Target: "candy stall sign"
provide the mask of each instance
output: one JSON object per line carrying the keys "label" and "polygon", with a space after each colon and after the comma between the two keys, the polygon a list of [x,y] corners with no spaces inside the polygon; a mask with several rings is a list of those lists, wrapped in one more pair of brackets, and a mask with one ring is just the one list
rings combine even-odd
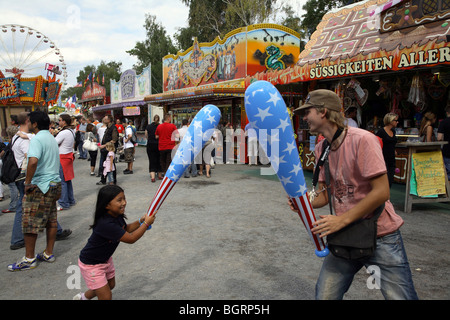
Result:
{"label": "candy stall sign", "polygon": [[442,47],[440,48],[434,48],[426,51],[410,52],[406,49],[399,55],[386,56],[356,61],[348,61],[344,63],[340,63],[325,65],[317,64],[315,68],[311,68],[309,75],[310,75],[310,79],[316,79],[332,77],[346,76],[369,73],[374,71],[395,70],[399,70],[417,66],[421,66],[432,65],[440,63],[450,63],[450,47]]}
{"label": "candy stall sign", "polygon": [[5,100],[19,97],[19,84],[17,79],[12,77],[7,77],[9,78],[0,78],[0,100]]}

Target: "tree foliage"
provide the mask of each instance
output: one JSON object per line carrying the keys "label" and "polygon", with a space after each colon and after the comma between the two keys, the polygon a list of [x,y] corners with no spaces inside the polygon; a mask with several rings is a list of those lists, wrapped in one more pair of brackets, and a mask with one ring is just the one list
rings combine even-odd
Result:
{"label": "tree foliage", "polygon": [[151,73],[152,93],[158,93],[162,92],[162,58],[168,54],[175,54],[177,51],[171,40],[170,36],[167,35],[166,30],[154,15],[146,14],[146,17],[144,26],[146,30],[146,39],[143,41],[138,41],[133,49],[125,51],[138,59],[137,65],[134,65],[135,70],[138,74],[141,73],[144,68],[151,64]]}
{"label": "tree foliage", "polygon": [[[77,98],[81,99],[82,94],[87,88],[84,86],[85,81],[91,72],[95,77],[93,81],[97,82],[97,75],[99,84],[105,87],[107,96],[110,96],[110,79],[115,79],[113,80],[119,81],[121,75],[121,71],[122,63],[114,61],[106,62],[102,60],[98,66],[92,65],[85,66],[84,69],[79,71],[79,75],[77,77],[77,82],[83,84],[83,87],[70,87],[62,91],[61,98],[63,101],[69,97],[71,97],[76,93]],[[103,74],[105,79],[105,83],[103,85]],[[90,85],[89,81],[86,85]]]}
{"label": "tree foliage", "polygon": [[275,6],[278,0],[180,0],[189,7],[188,26],[180,29],[178,33],[174,36],[179,48],[185,50],[192,45],[192,37],[196,37],[199,42],[209,42],[213,40],[218,36],[223,37],[232,30],[254,24],[268,22],[270,18],[274,16],[278,10]]}

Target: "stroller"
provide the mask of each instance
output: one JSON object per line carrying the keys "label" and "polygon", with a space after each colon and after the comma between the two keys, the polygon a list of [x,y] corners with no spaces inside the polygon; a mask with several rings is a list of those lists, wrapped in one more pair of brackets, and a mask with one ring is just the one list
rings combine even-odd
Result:
{"label": "stroller", "polygon": [[123,136],[123,135],[124,134],[120,134],[119,137],[120,137],[119,140],[118,145],[116,149],[115,156],[115,162],[121,162],[125,161],[124,156]]}

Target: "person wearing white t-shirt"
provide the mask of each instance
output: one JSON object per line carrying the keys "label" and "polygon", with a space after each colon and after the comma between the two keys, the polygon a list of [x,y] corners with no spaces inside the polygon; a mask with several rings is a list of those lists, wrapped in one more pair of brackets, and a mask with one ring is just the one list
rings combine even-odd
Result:
{"label": "person wearing white t-shirt", "polygon": [[58,202],[58,210],[63,210],[68,209],[75,204],[75,201],[73,191],[72,180],[74,177],[73,160],[74,162],[73,148],[75,140],[75,131],[70,127],[71,123],[71,117],[67,114],[61,114],[59,118],[59,124],[62,129],[55,137],[55,139],[59,146],[60,168],[60,175],[62,187],[61,196]]}
{"label": "person wearing white t-shirt", "polygon": [[345,112],[346,118],[346,123],[348,127],[353,127],[358,128],[358,124],[357,123],[354,119],[356,117],[357,113],[357,108],[353,107],[349,107]]}
{"label": "person wearing white t-shirt", "polygon": [[30,141],[34,134],[29,133],[28,124],[28,112],[22,112],[17,116],[19,128],[17,134],[13,137],[14,143],[12,147],[17,166],[21,168],[21,172],[15,183],[16,186],[19,192],[19,196],[16,207],[16,212],[13,224],[12,235],[11,233],[10,249],[13,250],[19,249],[25,246],[23,233],[22,232],[22,200],[24,196],[24,185],[27,163],[27,154]]}
{"label": "person wearing white t-shirt", "polygon": [[[105,131],[107,128],[106,124],[103,121],[97,124],[97,130],[98,140],[100,143],[103,139],[103,138]],[[103,167],[102,163],[99,163],[99,167],[97,177],[101,177],[102,173],[102,167]],[[101,159],[101,157],[98,158],[100,158],[99,162]]]}
{"label": "person wearing white t-shirt", "polygon": [[[194,160],[195,159],[192,159],[192,163],[187,167],[184,173],[184,178],[189,178],[190,176],[191,173],[192,177],[196,177],[198,172],[197,170],[197,166]],[[182,122],[182,126],[178,131],[179,137],[174,138],[179,142],[180,144],[188,129],[188,120],[183,118]]]}
{"label": "person wearing white t-shirt", "polygon": [[133,174],[133,167],[134,155],[135,147],[133,143],[131,141],[133,135],[132,120],[129,120],[128,125],[125,130],[125,134],[123,138],[124,154],[125,162],[127,163],[127,167],[128,168],[123,171],[124,174]]}

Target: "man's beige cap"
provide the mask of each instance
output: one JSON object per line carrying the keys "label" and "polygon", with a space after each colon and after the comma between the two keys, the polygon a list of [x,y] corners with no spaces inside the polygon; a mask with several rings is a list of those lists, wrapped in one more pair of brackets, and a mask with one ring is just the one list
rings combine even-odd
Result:
{"label": "man's beige cap", "polygon": [[337,94],[331,90],[323,89],[320,89],[309,92],[304,104],[298,108],[294,110],[294,113],[298,113],[305,109],[312,107],[322,107],[339,112],[341,111],[341,102]]}

